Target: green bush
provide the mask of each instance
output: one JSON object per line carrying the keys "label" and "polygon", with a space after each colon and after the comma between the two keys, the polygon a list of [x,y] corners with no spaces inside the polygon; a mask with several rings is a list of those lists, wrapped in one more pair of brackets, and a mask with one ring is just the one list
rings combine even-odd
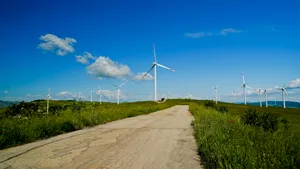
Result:
{"label": "green bush", "polygon": [[266,131],[276,131],[278,130],[279,122],[279,115],[277,114],[272,114],[264,112],[259,112],[255,109],[248,109],[245,113],[241,118],[244,123],[245,124],[256,127],[261,127]]}
{"label": "green bush", "polygon": [[217,106],[217,111],[221,113],[227,113],[228,112],[228,108],[225,106]]}

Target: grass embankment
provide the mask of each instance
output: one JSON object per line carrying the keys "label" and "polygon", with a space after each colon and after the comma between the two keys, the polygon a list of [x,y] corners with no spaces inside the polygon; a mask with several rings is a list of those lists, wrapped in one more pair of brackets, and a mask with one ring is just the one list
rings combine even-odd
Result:
{"label": "grass embankment", "polygon": [[60,134],[81,129],[87,126],[93,126],[129,117],[133,117],[138,115],[145,114],[168,108],[177,104],[185,103],[187,101],[173,100],[169,100],[162,104],[151,102],[122,103],[118,105],[111,103],[104,103],[101,105],[98,103],[77,102],[55,101],[51,101],[51,106],[49,110],[49,114],[45,114],[46,108],[45,110],[46,103],[45,101],[39,102],[38,105],[29,103],[22,106],[12,108],[6,115],[3,110],[0,115],[0,149],[2,149],[35,141],[41,139],[46,138]]}
{"label": "grass embankment", "polygon": [[[250,126],[244,124],[240,117],[236,115],[220,113],[213,109],[206,109],[204,106],[196,104],[190,104],[190,110],[193,114],[195,118],[194,124],[195,136],[197,141],[199,154],[203,163],[206,168],[242,168],[249,169],[264,168],[268,169],[273,168],[300,168],[300,132],[299,125],[295,124],[290,124],[288,129],[286,129],[281,125],[277,131],[273,132],[263,130],[263,128]],[[238,114],[245,113],[241,109]],[[233,108],[233,106],[229,107],[230,112]],[[300,116],[298,113],[298,119]]]}

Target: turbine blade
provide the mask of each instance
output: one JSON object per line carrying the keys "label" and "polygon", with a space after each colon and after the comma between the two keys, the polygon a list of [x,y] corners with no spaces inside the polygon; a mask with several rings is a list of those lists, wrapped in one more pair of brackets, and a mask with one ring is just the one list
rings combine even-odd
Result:
{"label": "turbine blade", "polygon": [[156,63],[157,66],[164,68],[171,71],[175,72],[176,71],[172,69],[163,65]]}
{"label": "turbine blade", "polygon": [[251,87],[246,85],[246,88],[254,90],[253,89],[252,87],[251,89]]}
{"label": "turbine blade", "polygon": [[242,74],[243,84],[245,84],[244,72],[242,72]]}
{"label": "turbine blade", "polygon": [[127,80],[123,82],[119,87],[119,88],[124,85],[127,81]]}
{"label": "turbine blade", "polygon": [[112,85],[118,88],[118,86],[113,84]]}
{"label": "turbine blade", "polygon": [[155,65],[153,65],[142,77],[142,79],[153,69]]}
{"label": "turbine blade", "polygon": [[286,84],[283,88],[289,87],[288,86],[288,84]]}
{"label": "turbine blade", "polygon": [[153,44],[153,48],[154,56],[154,62],[156,62],[156,57],[155,44]]}
{"label": "turbine blade", "polygon": [[288,95],[287,91],[284,89],[283,90],[286,95]]}

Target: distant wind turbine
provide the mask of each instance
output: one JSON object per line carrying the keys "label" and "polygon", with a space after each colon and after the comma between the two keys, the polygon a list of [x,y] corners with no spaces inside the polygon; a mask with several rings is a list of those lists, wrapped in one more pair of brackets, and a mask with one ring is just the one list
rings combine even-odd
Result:
{"label": "distant wind turbine", "polygon": [[93,91],[92,90],[90,91],[91,95],[91,104],[93,101]]}
{"label": "distant wind turbine", "polygon": [[243,88],[244,94],[244,103],[246,106],[247,102],[246,89],[246,88],[251,89],[253,89],[251,87],[247,86],[245,80],[244,76],[244,72],[242,72],[242,78],[243,82],[242,86],[235,91],[233,92],[235,92],[241,89],[242,88]]}
{"label": "distant wind turbine", "polygon": [[260,89],[255,89],[256,93],[257,91],[259,96],[260,102],[260,107],[262,107],[262,97],[261,99],[262,94],[261,96],[262,92],[261,94],[262,90]]}
{"label": "distant wind turbine", "polygon": [[48,90],[47,101],[47,115],[49,111],[49,99],[51,99],[50,91],[50,87]]}
{"label": "distant wind turbine", "polygon": [[218,94],[218,87],[220,86],[215,86],[214,88],[216,93],[216,96],[215,101],[217,105],[218,100],[217,102]]}
{"label": "distant wind turbine", "polygon": [[267,89],[264,90],[266,104],[266,107],[268,107],[268,102]]}
{"label": "distant wind turbine", "polygon": [[285,98],[287,94],[288,96],[287,90],[286,92],[286,88],[288,85],[289,84],[286,85],[281,88],[275,88],[281,90],[282,92],[283,108],[285,109],[286,107],[286,103],[285,105],[286,98]]}
{"label": "distant wind turbine", "polygon": [[127,81],[126,79],[126,81],[121,84],[122,85],[116,86],[118,85],[112,85],[115,86],[117,89],[117,103],[119,106],[120,94],[120,89]]}
{"label": "distant wind turbine", "polygon": [[98,84],[99,92],[98,90],[99,94],[99,101],[101,105],[102,103],[102,91],[99,85]]}
{"label": "distant wind turbine", "polygon": [[156,71],[157,66],[161,67],[168,70],[175,72],[176,71],[172,69],[163,65],[157,63],[156,58],[155,45],[153,45],[154,59],[153,65],[152,66],[148,72],[144,74],[142,78],[144,78],[154,67],[154,101],[157,101],[157,69]]}

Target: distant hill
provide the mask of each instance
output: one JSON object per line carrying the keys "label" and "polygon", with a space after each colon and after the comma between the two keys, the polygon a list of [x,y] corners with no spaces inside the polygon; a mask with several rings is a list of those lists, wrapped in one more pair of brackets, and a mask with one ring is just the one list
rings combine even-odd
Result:
{"label": "distant hill", "polygon": [[0,100],[0,108],[10,106],[19,102],[15,101],[4,101]]}
{"label": "distant hill", "polygon": [[[286,102],[286,107],[289,108],[300,108],[300,104],[299,102],[287,101]],[[268,106],[277,107],[283,107],[283,102],[281,101],[268,101]],[[259,106],[260,104],[260,102],[249,102],[246,104],[250,105]],[[265,107],[265,102],[262,102],[262,106]],[[236,104],[244,104],[240,102],[238,103]]]}

